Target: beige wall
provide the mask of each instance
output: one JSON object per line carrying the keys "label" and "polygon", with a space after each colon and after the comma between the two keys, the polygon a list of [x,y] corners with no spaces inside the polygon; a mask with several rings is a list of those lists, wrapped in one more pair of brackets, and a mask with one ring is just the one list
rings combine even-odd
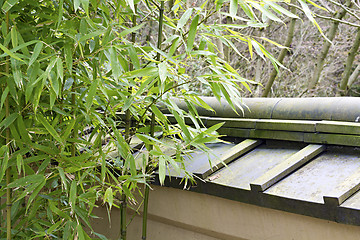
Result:
{"label": "beige wall", "polygon": [[[213,240],[217,239],[232,240],[241,240],[245,239],[254,240],[309,240],[324,239],[328,240],[332,239],[351,240],[360,238],[360,227],[340,224],[328,221],[295,214],[260,207],[188,191],[155,186],[153,191],[151,191],[149,203],[149,213],[148,240]],[[119,211],[113,208],[111,228],[107,220],[106,210],[102,209],[98,209],[96,213],[104,218],[95,221],[95,230],[104,234],[113,239],[117,239],[119,226]],[[135,217],[128,231],[128,240],[141,239],[141,217]]]}

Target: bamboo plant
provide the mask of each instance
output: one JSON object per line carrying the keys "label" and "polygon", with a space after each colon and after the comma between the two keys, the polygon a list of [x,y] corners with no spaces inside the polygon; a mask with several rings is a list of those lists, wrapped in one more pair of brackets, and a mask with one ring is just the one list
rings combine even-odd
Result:
{"label": "bamboo plant", "polygon": [[[240,85],[248,87],[249,81],[240,76],[237,70],[219,56],[215,43],[217,38],[224,42],[233,52],[242,56],[235,44],[248,44],[250,53],[269,58],[275,66],[279,64],[266,49],[253,38],[234,31],[240,27],[255,27],[264,26],[260,19],[263,14],[274,21],[282,22],[281,18],[290,13],[275,2],[231,1],[217,1],[213,4],[199,3],[186,8],[184,1],[174,1],[172,8],[164,12],[164,1],[121,0],[117,1],[93,0],[47,0],[39,1],[17,0],[0,0],[1,11],[0,52],[1,65],[0,80],[0,131],[1,135],[0,160],[0,195],[7,198],[6,206],[1,205],[1,212],[7,211],[7,220],[1,218],[0,238],[15,239],[37,238],[52,239],[72,239],[107,238],[92,229],[93,209],[105,204],[110,213],[113,207],[120,208],[122,221],[119,232],[119,239],[126,239],[126,229],[130,220],[126,218],[127,203],[135,200],[134,194],[141,191],[141,186],[145,186],[143,239],[146,238],[146,215],[150,181],[157,168],[160,184],[164,183],[167,169],[171,168],[191,179],[192,175],[185,169],[184,158],[192,149],[207,151],[206,143],[217,141],[219,124],[207,129],[197,119],[196,105],[211,109],[196,93],[187,90],[191,84],[200,82],[211,89],[213,94],[220,100],[224,98],[234,108],[240,105]],[[229,24],[211,24],[212,17],[225,6],[229,6],[229,11],[220,13],[235,20]],[[186,74],[194,62],[202,65],[205,71],[194,77]],[[157,38],[144,43],[147,28],[153,26],[157,23]],[[165,107],[176,118],[177,124],[171,124],[161,110]],[[189,113],[177,108],[174,97],[188,104]],[[134,147],[136,139],[145,145],[140,150]],[[195,127],[186,125],[185,118],[191,118]],[[166,154],[165,148],[172,150],[174,154]],[[244,17],[237,17],[241,9],[244,13]],[[264,8],[265,3],[270,5],[271,9]]]}

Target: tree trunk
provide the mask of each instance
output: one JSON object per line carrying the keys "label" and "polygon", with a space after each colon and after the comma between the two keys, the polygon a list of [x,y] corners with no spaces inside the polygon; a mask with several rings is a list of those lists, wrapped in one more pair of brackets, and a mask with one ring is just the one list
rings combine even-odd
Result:
{"label": "tree trunk", "polygon": [[347,84],[348,87],[350,88],[353,83],[357,79],[360,74],[360,64],[359,64],[351,75]]}
{"label": "tree trunk", "polygon": [[[308,86],[308,90],[313,89],[317,84],[320,78],[321,72],[322,72],[326,56],[327,56],[329,49],[332,44],[332,43],[328,41],[325,41],[323,46],[321,52],[318,57],[312,79],[310,81]],[[336,21],[334,21],[331,26],[328,32],[328,38],[331,42],[335,36],[340,22]],[[336,13],[334,18],[341,20],[345,15],[347,12],[346,10],[342,8]],[[350,8],[352,4],[351,0],[346,0],[345,6]]]}
{"label": "tree trunk", "polygon": [[358,51],[360,44],[360,27],[359,29],[358,27],[356,36],[354,42],[354,43],[349,53],[347,58],[346,65],[343,75],[338,92],[338,93],[343,94],[345,94],[347,86],[351,73],[351,71],[355,57]]}
{"label": "tree trunk", "polygon": [[[287,48],[283,48],[281,51],[279,56],[277,60],[281,63],[283,63],[284,58],[286,55],[288,51],[288,47],[289,49],[292,42],[294,34],[295,25],[296,21],[296,18],[292,18],[290,24],[286,41],[284,45]],[[274,68],[271,73],[268,81],[262,94],[262,97],[268,97],[270,91],[276,77],[278,73],[275,68]],[[296,9],[295,7],[291,7],[291,11],[294,15],[296,13]]]}

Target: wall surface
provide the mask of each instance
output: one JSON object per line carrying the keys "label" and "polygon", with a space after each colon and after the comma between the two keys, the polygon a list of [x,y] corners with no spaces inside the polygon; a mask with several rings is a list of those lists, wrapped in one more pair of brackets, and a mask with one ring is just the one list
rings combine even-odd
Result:
{"label": "wall surface", "polygon": [[[360,238],[360,227],[341,224],[324,220],[251,205],[207,195],[177,189],[154,186],[150,194],[149,207],[148,240],[214,240],[218,239],[231,240],[308,240],[325,239],[329,240],[334,239],[351,240]],[[107,213],[105,208],[98,208],[95,213],[101,218],[94,221],[94,229],[112,239],[118,239],[119,227],[119,211],[113,208],[111,225],[108,220]],[[128,230],[128,240],[141,239],[141,218],[136,215]]]}

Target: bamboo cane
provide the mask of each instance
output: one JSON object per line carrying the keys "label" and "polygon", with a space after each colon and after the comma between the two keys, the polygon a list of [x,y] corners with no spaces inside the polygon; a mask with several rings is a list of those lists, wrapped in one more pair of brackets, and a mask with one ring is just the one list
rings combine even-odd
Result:
{"label": "bamboo cane", "polygon": [[[147,220],[148,210],[149,190],[150,190],[149,185],[145,185],[144,203],[143,208],[143,215],[142,236],[142,240],[146,240],[147,236]],[[161,50],[162,36],[163,23],[164,15],[164,1],[161,1],[159,12],[159,20],[158,35],[157,48]],[[151,137],[154,137],[155,129],[155,115],[153,111],[151,118],[151,120],[150,133]],[[156,61],[160,61],[160,54],[158,53],[156,57]],[[153,148],[153,145],[150,145],[149,153]]]}
{"label": "bamboo cane", "polygon": [[[7,216],[6,214],[7,222],[7,240],[11,240],[11,231],[12,227],[11,222],[11,189],[7,187],[6,192],[6,208]],[[5,100],[5,106],[6,112],[5,114],[6,118],[10,115],[9,104],[9,97],[7,96]],[[10,168],[7,168],[6,173],[6,185],[9,185],[11,181],[11,175]],[[9,126],[6,130],[6,145],[9,146],[10,138],[10,130]],[[10,56],[6,57],[5,71],[8,76],[9,74],[9,57]],[[7,12],[6,15],[6,32],[8,32],[9,28],[9,12]]]}

